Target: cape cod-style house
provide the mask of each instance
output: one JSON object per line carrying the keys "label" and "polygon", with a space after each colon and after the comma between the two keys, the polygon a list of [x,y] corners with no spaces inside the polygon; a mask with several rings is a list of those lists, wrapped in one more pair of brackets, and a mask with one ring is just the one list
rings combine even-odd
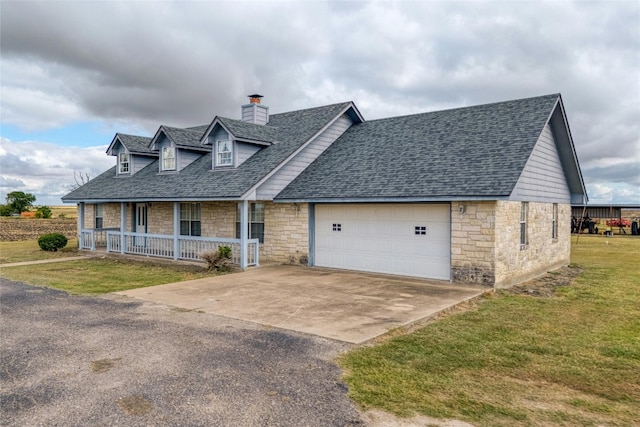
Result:
{"label": "cape cod-style house", "polygon": [[109,252],[193,260],[199,259],[199,254],[223,246],[231,247],[233,260],[243,268],[265,262],[282,262],[401,275],[505,287],[569,263],[571,205],[586,203],[586,192],[561,96],[556,94],[491,104],[366,121],[352,101],[271,115],[259,95],[251,95],[249,103],[241,106],[241,119],[215,117],[209,124],[186,128],[161,126],[151,138],[116,133],[106,153],[116,158],[115,166],[62,198],[79,206],[79,247],[92,250],[103,244]]}

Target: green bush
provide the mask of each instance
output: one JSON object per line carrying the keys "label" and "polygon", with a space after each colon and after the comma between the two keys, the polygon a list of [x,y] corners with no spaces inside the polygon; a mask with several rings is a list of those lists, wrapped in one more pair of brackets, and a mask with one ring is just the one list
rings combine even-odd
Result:
{"label": "green bush", "polygon": [[14,213],[13,208],[9,205],[0,205],[0,216],[10,216]]}
{"label": "green bush", "polygon": [[231,252],[231,247],[227,246],[220,246],[218,249],[219,254],[221,258],[223,258],[230,259],[232,251]]}
{"label": "green bush", "polygon": [[38,242],[41,249],[47,251],[56,251],[65,247],[68,241],[68,240],[64,235],[57,233],[49,233],[39,237]]}
{"label": "green bush", "polygon": [[51,209],[47,206],[41,206],[36,210],[35,215],[36,218],[41,218],[48,219],[52,217],[52,213]]}

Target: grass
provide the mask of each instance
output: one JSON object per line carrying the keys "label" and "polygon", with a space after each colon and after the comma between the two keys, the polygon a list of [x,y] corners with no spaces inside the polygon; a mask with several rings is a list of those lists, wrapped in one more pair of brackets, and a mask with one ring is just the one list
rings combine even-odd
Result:
{"label": "grass", "polygon": [[0,271],[0,275],[9,279],[23,282],[38,286],[51,287],[74,294],[101,294],[200,278],[210,275],[203,267],[187,265],[182,266],[170,265],[161,265],[144,262],[111,259],[89,258],[83,260],[14,267],[5,267]]}
{"label": "grass", "polygon": [[18,241],[12,242],[0,241],[0,265],[2,264],[26,261],[32,261],[56,258],[74,256],[78,255],[77,246],[77,239],[70,239],[64,249],[55,252],[45,251],[41,250],[36,240],[30,241]]}
{"label": "grass", "polygon": [[57,218],[61,215],[66,218],[77,218],[77,207],[74,205],[62,205],[58,206],[49,206],[52,211],[52,218]]}
{"label": "grass", "polygon": [[[24,266],[4,267],[0,270],[0,275],[9,279],[20,281],[38,286],[50,287],[66,291],[73,294],[100,294],[200,278],[211,274],[203,267],[192,265],[163,265],[134,261],[105,258],[88,258],[82,260]],[[42,251],[36,241],[0,242],[0,265],[9,263],[67,257],[78,255],[77,240],[71,240],[63,250],[55,252]]]}
{"label": "grass", "polygon": [[413,333],[391,339],[377,346],[361,348],[340,357],[339,362],[345,371],[344,380],[349,386],[351,396],[363,409],[378,408],[401,416],[422,415],[463,420],[479,426],[598,425],[637,425],[640,412],[640,237],[621,237],[581,236],[577,245],[573,240],[572,262],[585,270],[570,286],[557,289],[555,298],[538,298],[501,292],[480,302],[477,309],[446,318]]}

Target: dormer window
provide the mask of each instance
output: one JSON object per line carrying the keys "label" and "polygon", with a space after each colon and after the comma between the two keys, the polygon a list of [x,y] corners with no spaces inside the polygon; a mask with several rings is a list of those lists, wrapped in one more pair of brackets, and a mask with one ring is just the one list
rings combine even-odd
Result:
{"label": "dormer window", "polygon": [[129,153],[125,152],[121,152],[120,154],[119,152],[119,169],[118,169],[120,174],[129,173]]}
{"label": "dormer window", "polygon": [[216,144],[216,152],[217,156],[216,161],[217,166],[233,166],[233,148],[232,141],[228,140],[219,140]]}
{"label": "dormer window", "polygon": [[162,158],[161,160],[162,170],[176,170],[176,158],[175,147],[170,146],[162,147]]}

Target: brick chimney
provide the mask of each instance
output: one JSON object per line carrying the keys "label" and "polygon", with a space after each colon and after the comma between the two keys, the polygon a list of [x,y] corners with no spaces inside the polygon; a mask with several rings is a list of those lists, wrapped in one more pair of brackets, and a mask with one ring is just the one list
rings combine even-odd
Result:
{"label": "brick chimney", "polygon": [[258,94],[248,95],[249,99],[249,104],[242,105],[241,110],[241,116],[242,120],[247,122],[256,124],[263,125],[267,124],[269,120],[269,116],[268,107],[261,104],[261,99],[263,96]]}

